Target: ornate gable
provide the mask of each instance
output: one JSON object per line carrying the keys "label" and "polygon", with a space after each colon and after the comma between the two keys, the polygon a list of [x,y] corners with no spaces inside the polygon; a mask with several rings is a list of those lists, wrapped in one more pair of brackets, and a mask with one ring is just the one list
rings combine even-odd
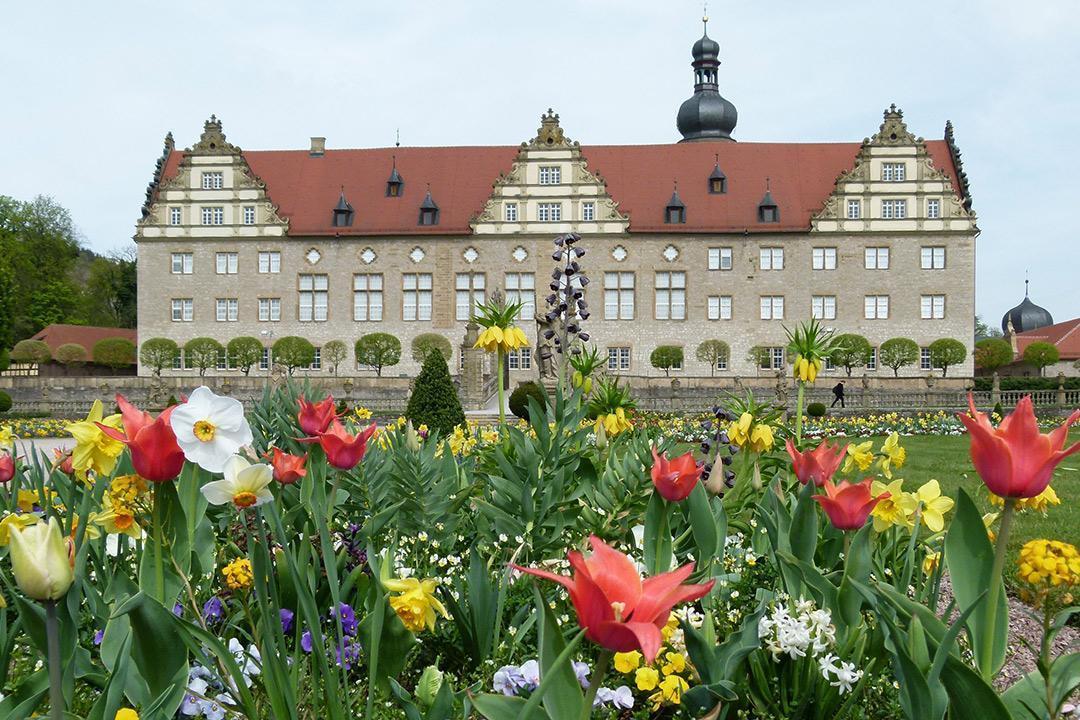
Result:
{"label": "ornate gable", "polygon": [[589,170],[578,142],[568,139],[560,125],[559,116],[550,109],[541,116],[541,124],[535,137],[523,143],[509,171],[498,175],[492,185],[493,191],[481,211],[470,219],[470,225],[476,234],[540,233],[547,234],[568,232],[591,233],[626,233],[630,217],[621,212],[607,190],[606,182],[600,175]]}

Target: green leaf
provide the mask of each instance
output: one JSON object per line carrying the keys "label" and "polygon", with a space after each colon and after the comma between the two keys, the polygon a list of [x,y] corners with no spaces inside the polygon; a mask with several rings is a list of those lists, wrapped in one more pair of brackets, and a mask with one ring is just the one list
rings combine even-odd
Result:
{"label": "green leaf", "polygon": [[[543,694],[543,705],[551,716],[558,718],[580,718],[584,701],[582,689],[571,664],[564,639],[553,612],[535,583],[534,590],[538,620],[538,650],[542,681],[548,686]],[[539,687],[536,692],[541,693]]]}
{"label": "green leaf", "polygon": [[[1033,671],[1005,691],[1001,698],[1014,720],[1043,720],[1045,714],[1047,693],[1044,679],[1039,671]],[[1080,687],[1080,653],[1074,653],[1057,657],[1051,667],[1050,676],[1052,700],[1057,708]]]}
{"label": "green leaf", "polygon": [[941,682],[948,693],[950,701],[950,720],[1012,720],[1010,713],[993,687],[984,681],[981,676],[954,656],[950,655],[947,659],[941,673]]}
{"label": "green leaf", "polygon": [[812,564],[817,545],[818,533],[818,518],[817,503],[811,498],[815,491],[815,486],[808,482],[801,488],[791,522],[790,535],[790,546],[792,555],[805,562]]}
{"label": "green leaf", "polygon": [[697,548],[696,557],[702,562],[716,555],[721,541],[717,520],[712,509],[709,496],[703,484],[699,481],[690,493],[685,506]]}
{"label": "green leaf", "polygon": [[43,668],[31,674],[17,686],[13,692],[0,701],[0,716],[7,720],[23,720],[33,715],[49,690],[49,680],[47,668]]}
{"label": "green leaf", "polygon": [[127,615],[130,621],[133,641],[132,656],[137,670],[146,682],[151,697],[157,698],[165,716],[171,716],[182,702],[188,678],[188,667],[187,652],[183,644],[175,641],[175,616],[146,594],[140,592],[125,603],[116,611],[116,615]]}
{"label": "green leaf", "polygon": [[647,571],[650,575],[654,575],[666,572],[670,570],[672,556],[672,540],[670,532],[669,520],[670,506],[657,492],[653,492],[648,503],[645,518],[644,543],[644,559]]}
{"label": "green leaf", "polygon": [[867,583],[871,572],[872,558],[870,544],[870,535],[873,525],[867,524],[855,534],[850,544],[845,561],[844,575],[838,592],[839,618],[843,624],[850,628],[858,627],[861,622],[862,596],[853,586],[853,582]]}
{"label": "green leaf", "polygon": [[488,720],[551,720],[543,708],[537,706],[531,709],[526,716],[521,714],[526,710],[527,701],[519,697],[510,697],[498,694],[483,694],[470,697],[476,710]]}

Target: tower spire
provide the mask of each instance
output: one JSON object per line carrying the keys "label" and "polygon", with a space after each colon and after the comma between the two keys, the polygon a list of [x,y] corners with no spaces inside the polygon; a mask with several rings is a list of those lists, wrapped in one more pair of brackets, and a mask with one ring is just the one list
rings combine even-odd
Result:
{"label": "tower spire", "polygon": [[702,18],[704,35],[692,46],[692,67],[694,71],[694,95],[683,103],[677,115],[677,126],[685,141],[716,140],[731,140],[731,134],[737,122],[737,110],[731,102],[721,96],[718,89],[718,77],[720,44],[707,35],[708,13],[705,5]]}

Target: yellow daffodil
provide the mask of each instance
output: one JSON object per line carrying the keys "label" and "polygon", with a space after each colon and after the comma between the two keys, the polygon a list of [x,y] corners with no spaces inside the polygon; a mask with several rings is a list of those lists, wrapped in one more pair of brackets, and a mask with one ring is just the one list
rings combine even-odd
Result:
{"label": "yellow daffodil", "polygon": [[982,516],[982,520],[987,532],[988,538],[991,544],[996,544],[996,534],[992,527],[994,523],[999,516],[999,513],[987,513]]}
{"label": "yellow daffodil", "polygon": [[103,512],[94,518],[94,522],[101,527],[109,534],[125,534],[137,540],[141,538],[143,533],[136,519],[134,511],[131,506],[115,501],[112,495],[107,494],[103,497],[102,508]]}
{"label": "yellow daffodil", "polygon": [[239,558],[234,560],[224,567],[221,572],[228,589],[235,591],[243,590],[251,587],[254,579],[251,563],[247,558]]}
{"label": "yellow daffodil", "polygon": [[14,447],[14,435],[10,426],[0,426],[0,450],[6,449],[10,449]]}
{"label": "yellow daffodil", "polygon": [[922,565],[922,568],[925,575],[930,576],[935,572],[940,562],[941,552],[928,552],[924,558]]}
{"label": "yellow daffodil", "polygon": [[407,629],[414,633],[422,632],[425,628],[434,631],[438,611],[444,618],[450,618],[447,610],[434,594],[437,582],[431,579],[419,580],[415,578],[389,579],[382,582],[387,590],[398,594],[390,598],[390,604]]}
{"label": "yellow daffodil", "polygon": [[624,652],[616,653],[614,657],[614,666],[617,671],[624,674],[628,674],[635,671],[641,666],[642,656],[639,651]]}
{"label": "yellow daffodil", "polygon": [[950,498],[942,495],[938,481],[932,479],[920,487],[914,494],[916,499],[921,507],[920,515],[923,523],[933,533],[941,532],[944,528],[944,514],[950,511],[956,503]]}
{"label": "yellow daffodil", "polygon": [[874,454],[872,450],[873,442],[869,440],[864,442],[856,444],[849,444],[846,458],[842,470],[845,473],[850,472],[856,465],[860,471],[865,472],[873,464]]}
{"label": "yellow daffodil", "polygon": [[51,502],[55,500],[55,494],[49,488],[43,488],[44,500],[40,497],[38,492],[33,490],[19,490],[17,495],[16,502],[20,512],[27,513],[33,512],[37,508],[42,509]]}
{"label": "yellow daffodil", "polygon": [[892,432],[887,438],[882,447],[881,452],[883,456],[880,462],[880,466],[885,477],[891,479],[893,467],[898,469],[902,467],[906,459],[906,450],[899,443],[899,436],[897,432]]}
{"label": "yellow daffodil", "polygon": [[[1030,498],[1018,498],[1015,506],[1017,510],[1036,510],[1045,513],[1049,506],[1054,505],[1060,505],[1061,501],[1059,497],[1052,487],[1049,485],[1040,494]],[[1004,505],[1004,501],[1000,496],[990,493],[989,499],[992,504],[1000,507]]]}
{"label": "yellow daffodil", "polygon": [[810,360],[800,355],[796,357],[794,365],[794,377],[806,383],[814,383],[823,365],[822,361],[819,359]]}
{"label": "yellow daffodil", "polygon": [[354,412],[358,419],[363,420],[369,420],[372,416],[372,411],[365,407],[357,407]]}
{"label": "yellow daffodil", "polygon": [[103,407],[100,400],[95,400],[87,416],[84,420],[68,424],[65,429],[76,439],[76,445],[72,453],[72,467],[80,478],[85,478],[87,472],[91,470],[100,475],[109,475],[115,467],[118,458],[125,448],[124,444],[104,433],[96,423],[100,423],[116,430],[122,430],[121,416],[117,414],[103,417]]}
{"label": "yellow daffodil", "polygon": [[201,488],[201,492],[211,504],[218,505],[231,503],[240,510],[261,505],[273,501],[273,494],[268,488],[273,479],[273,469],[267,464],[252,464],[240,455],[233,455],[224,463],[224,479],[207,483]]}
{"label": "yellow daffodil", "polygon": [[635,684],[638,689],[644,691],[650,691],[655,689],[659,683],[660,676],[658,671],[651,667],[641,667],[635,671]]}
{"label": "yellow daffodil", "polygon": [[912,494],[902,491],[903,479],[898,479],[888,484],[875,480],[871,483],[871,493],[873,497],[879,497],[888,492],[888,497],[881,499],[872,511],[874,530],[878,532],[883,532],[893,526],[909,528],[913,527],[913,516],[919,502]]}
{"label": "yellow daffodil", "polygon": [[17,531],[35,524],[39,521],[36,515],[28,513],[7,513],[0,522],[0,546],[6,546],[9,544],[12,531]]}
{"label": "yellow daffodil", "polygon": [[1021,548],[1018,563],[1019,578],[1030,585],[1069,586],[1080,584],[1080,553],[1074,545],[1058,541],[1040,539],[1030,541]]}
{"label": "yellow daffodil", "polygon": [[[101,534],[100,529],[96,521],[98,514],[91,512],[88,518],[88,522],[85,529],[84,534],[86,538],[91,540],[100,538]],[[78,514],[73,514],[69,534],[73,541],[76,537],[81,520]]]}

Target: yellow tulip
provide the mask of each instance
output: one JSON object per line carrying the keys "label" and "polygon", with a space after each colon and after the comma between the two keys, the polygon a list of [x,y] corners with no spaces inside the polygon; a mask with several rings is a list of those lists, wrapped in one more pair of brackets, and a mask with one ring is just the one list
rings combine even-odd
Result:
{"label": "yellow tulip", "polygon": [[63,597],[73,583],[74,578],[69,546],[63,537],[57,520],[53,516],[47,523],[39,523],[20,529],[12,528],[10,536],[10,555],[13,573],[18,587],[30,598],[41,601],[54,601]]}

